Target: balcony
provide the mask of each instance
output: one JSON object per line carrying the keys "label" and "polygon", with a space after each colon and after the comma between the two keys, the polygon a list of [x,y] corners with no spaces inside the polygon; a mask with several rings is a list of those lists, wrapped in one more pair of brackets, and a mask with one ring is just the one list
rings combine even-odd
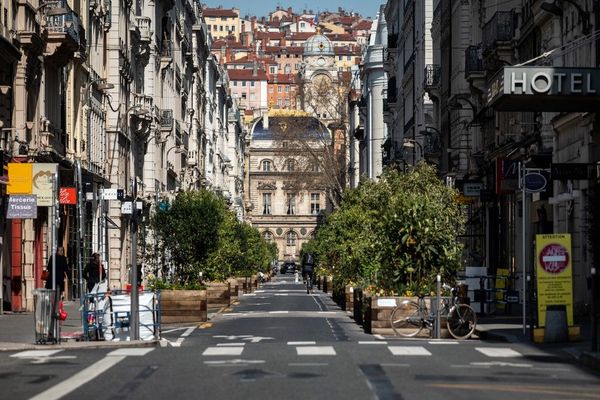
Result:
{"label": "balcony", "polygon": [[45,27],[48,35],[47,38],[46,55],[48,60],[53,64],[60,67],[65,65],[74,58],[74,53],[81,50],[85,51],[85,32],[82,26],[78,15],[71,9],[66,0],[62,0],[45,7]]}
{"label": "balcony", "polygon": [[153,98],[150,96],[139,94],[140,95],[135,95],[134,100],[134,105],[139,111],[143,110],[144,111],[137,113],[147,119],[152,117],[153,105]]}
{"label": "balcony", "polygon": [[438,89],[440,85],[441,69],[440,65],[429,64],[425,66],[424,77],[424,88],[426,91],[436,89]]}
{"label": "balcony", "polygon": [[478,75],[484,73],[484,67],[483,62],[482,51],[481,46],[468,46],[465,50],[465,78],[468,79],[473,73]]}
{"label": "balcony", "polygon": [[169,109],[161,109],[159,114],[160,126],[161,130],[163,130],[170,131],[173,127],[173,111]]}
{"label": "balcony", "polygon": [[497,11],[494,15],[483,27],[483,53],[492,52],[501,46],[509,46],[515,34],[516,20],[516,15],[511,11]]}
{"label": "balcony", "polygon": [[140,42],[150,42],[152,33],[151,28],[151,18],[143,16],[136,16],[135,19],[137,27],[139,31],[140,37]]}

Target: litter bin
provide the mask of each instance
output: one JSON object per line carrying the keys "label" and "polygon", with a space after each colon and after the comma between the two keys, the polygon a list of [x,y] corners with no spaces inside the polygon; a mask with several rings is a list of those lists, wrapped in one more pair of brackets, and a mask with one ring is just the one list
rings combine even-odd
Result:
{"label": "litter bin", "polygon": [[548,305],[546,309],[544,339],[544,343],[553,343],[568,342],[568,328],[566,306],[564,305]]}
{"label": "litter bin", "polygon": [[36,289],[33,291],[34,301],[34,316],[35,340],[37,344],[57,343],[59,336],[58,327],[59,325],[56,318],[57,312],[57,307],[56,290],[48,289]]}

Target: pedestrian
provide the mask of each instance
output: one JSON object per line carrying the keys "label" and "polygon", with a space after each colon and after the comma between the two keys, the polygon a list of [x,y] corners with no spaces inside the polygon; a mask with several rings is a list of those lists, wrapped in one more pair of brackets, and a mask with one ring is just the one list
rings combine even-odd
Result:
{"label": "pedestrian", "polygon": [[93,253],[83,272],[84,277],[86,280],[87,289],[89,294],[91,292],[95,285],[106,278],[106,274],[104,270],[101,266],[99,260],[99,253]]}
{"label": "pedestrian", "polygon": [[64,247],[58,247],[55,256],[49,258],[49,260],[46,269],[48,272],[48,278],[45,283],[45,289],[52,289],[53,287],[52,277],[53,265],[53,258],[55,259],[55,286],[57,290],[58,299],[60,298],[64,292],[65,284],[65,279],[68,279],[69,275],[69,271],[67,259],[64,254]]}
{"label": "pedestrian", "polygon": [[315,261],[314,260],[314,255],[309,252],[303,253],[301,267],[302,265],[302,273],[305,279],[308,290],[312,291],[313,269]]}

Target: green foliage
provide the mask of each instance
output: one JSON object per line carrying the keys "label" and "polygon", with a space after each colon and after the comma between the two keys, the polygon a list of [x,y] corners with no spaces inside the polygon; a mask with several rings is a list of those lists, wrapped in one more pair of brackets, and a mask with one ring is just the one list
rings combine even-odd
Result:
{"label": "green foliage", "polygon": [[344,282],[355,284],[385,293],[411,291],[429,291],[429,285],[435,281],[435,275],[439,273],[448,281],[452,280],[460,266],[461,247],[457,238],[464,230],[464,216],[456,200],[457,192],[446,186],[436,175],[433,167],[423,163],[408,174],[391,171],[385,172],[379,182],[366,181],[356,189],[346,192],[340,208],[332,214],[318,231],[315,239],[304,248],[315,252],[319,269],[325,269]]}
{"label": "green foliage", "polygon": [[236,275],[249,275],[260,270],[267,270],[274,255],[271,245],[264,240],[256,229],[247,224],[239,222],[233,213],[229,211],[224,200],[211,192],[203,190],[179,193],[170,208],[156,213],[152,221],[152,226],[159,241],[158,250],[174,264],[175,270],[170,283],[184,286],[200,280],[221,281]]}
{"label": "green foliage", "polygon": [[206,286],[198,282],[191,282],[186,284],[176,283],[170,283],[166,281],[159,279],[151,278],[153,279],[149,279],[148,285],[149,289],[154,290],[202,290],[206,289]]}

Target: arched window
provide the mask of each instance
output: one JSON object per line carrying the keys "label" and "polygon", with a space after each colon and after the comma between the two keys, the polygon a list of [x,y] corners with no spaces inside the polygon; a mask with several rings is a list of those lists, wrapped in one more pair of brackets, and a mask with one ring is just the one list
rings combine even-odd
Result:
{"label": "arched window", "polygon": [[291,231],[286,234],[286,242],[287,246],[296,246],[297,237],[297,233],[293,231]]}
{"label": "arched window", "polygon": [[272,232],[268,231],[264,231],[266,232],[263,232],[263,237],[265,240],[270,242],[273,241],[273,236]]}
{"label": "arched window", "polygon": [[288,172],[292,172],[296,170],[296,160],[292,159],[288,159],[286,162],[286,168]]}
{"label": "arched window", "polygon": [[261,163],[261,170],[265,172],[270,172],[272,168],[272,164],[270,160],[263,160]]}

